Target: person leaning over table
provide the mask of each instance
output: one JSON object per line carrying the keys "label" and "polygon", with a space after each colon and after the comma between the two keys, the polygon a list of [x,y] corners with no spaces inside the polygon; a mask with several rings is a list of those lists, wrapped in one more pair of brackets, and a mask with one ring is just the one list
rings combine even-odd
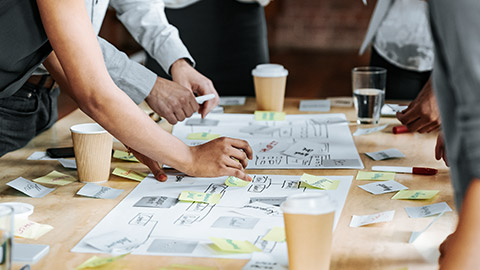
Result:
{"label": "person leaning over table", "polygon": [[480,261],[478,254],[480,247],[480,112],[479,106],[480,98],[480,37],[479,33],[480,25],[480,2],[476,0],[435,0],[429,2],[432,33],[435,46],[436,59],[433,77],[434,86],[442,119],[442,127],[448,159],[451,169],[451,176],[457,208],[459,212],[458,225],[454,233],[449,236],[440,247],[441,255],[439,262],[441,269],[479,269]]}
{"label": "person leaning over table", "polygon": [[252,150],[246,141],[223,137],[199,146],[189,147],[157,125],[124,93],[117,87],[109,75],[104,63],[102,55],[83,0],[68,0],[64,1],[46,0],[5,0],[0,3],[1,10],[0,15],[0,32],[2,37],[0,63],[1,93],[11,95],[18,91],[43,60],[46,68],[59,84],[61,88],[72,96],[82,110],[122,142],[151,161],[164,163],[189,175],[209,177],[225,175],[231,175],[246,180],[251,180],[244,170],[252,156]]}

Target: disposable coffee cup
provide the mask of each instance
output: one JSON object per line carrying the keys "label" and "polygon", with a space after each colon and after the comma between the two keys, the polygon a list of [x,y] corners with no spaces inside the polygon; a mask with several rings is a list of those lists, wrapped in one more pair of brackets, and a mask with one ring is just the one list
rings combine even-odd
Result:
{"label": "disposable coffee cup", "polygon": [[254,82],[257,106],[257,110],[282,112],[283,108],[285,95],[286,79],[289,72],[282,65],[276,64],[263,64],[255,66],[257,67],[251,71],[254,78]]}
{"label": "disposable coffee cup", "polygon": [[80,182],[97,182],[95,183],[105,182],[109,179],[110,171],[111,155],[113,140],[112,136],[97,123],[76,124],[69,129],[71,130],[78,175]]}
{"label": "disposable coffee cup", "polygon": [[328,270],[330,266],[330,262],[332,242],[332,238],[335,210],[335,204],[327,194],[315,194],[303,193],[289,196],[281,205],[284,217],[287,247],[288,251],[289,269],[294,270]]}

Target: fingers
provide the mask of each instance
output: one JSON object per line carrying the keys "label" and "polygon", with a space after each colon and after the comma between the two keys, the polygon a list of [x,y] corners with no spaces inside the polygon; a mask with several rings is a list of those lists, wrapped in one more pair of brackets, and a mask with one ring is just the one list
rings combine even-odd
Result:
{"label": "fingers", "polygon": [[428,133],[439,128],[439,124],[436,122],[431,122],[427,123],[422,128],[421,126],[418,130],[419,133]]}
{"label": "fingers", "polygon": [[245,154],[246,154],[247,158],[251,160],[253,157],[253,151],[247,141],[239,139],[227,138],[225,138],[230,140],[230,144],[234,147],[240,149],[242,149]]}
{"label": "fingers", "polygon": [[416,107],[412,102],[407,109],[401,112],[397,112],[397,115],[396,113],[397,118],[402,124],[407,125],[415,121],[419,118],[420,118],[420,115]]}
{"label": "fingers", "polygon": [[239,169],[230,168],[226,168],[225,171],[225,175],[229,176],[233,176],[243,180],[251,182],[252,180],[252,179],[245,171],[237,170]]}
{"label": "fingers", "polygon": [[437,140],[435,147],[435,156],[436,160],[440,160],[442,158],[443,154],[443,143],[440,136],[439,137],[438,135]]}
{"label": "fingers", "polygon": [[245,152],[239,149],[235,148],[232,147],[230,150],[229,156],[235,158],[236,160],[234,161],[238,164],[242,165],[242,168],[246,168],[248,164],[248,162],[247,157]]}
{"label": "fingers", "polygon": [[166,181],[167,180],[167,176],[163,170],[157,162],[131,148],[127,147],[128,150],[133,153],[138,160],[142,163],[148,167],[153,174],[156,179],[162,182]]}

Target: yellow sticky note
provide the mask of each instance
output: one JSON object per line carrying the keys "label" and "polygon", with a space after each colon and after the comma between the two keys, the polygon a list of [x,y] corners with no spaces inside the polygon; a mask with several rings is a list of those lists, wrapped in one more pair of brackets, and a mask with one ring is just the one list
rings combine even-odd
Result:
{"label": "yellow sticky note", "polygon": [[121,168],[115,168],[112,174],[118,176],[133,180],[137,181],[141,181],[149,174],[137,172],[133,170],[128,170]]}
{"label": "yellow sticky note", "polygon": [[192,140],[212,140],[221,137],[221,135],[219,134],[213,134],[206,132],[199,132],[197,133],[190,133],[187,137],[187,139]]}
{"label": "yellow sticky note", "polygon": [[53,227],[49,225],[37,223],[24,218],[15,218],[14,221],[14,235],[16,236],[25,238],[30,239],[35,239],[35,240],[39,238],[48,232],[53,229]]}
{"label": "yellow sticky note", "polygon": [[285,229],[282,227],[273,227],[262,239],[262,240],[279,242],[283,242],[286,240]]}
{"label": "yellow sticky note", "polygon": [[281,121],[285,120],[286,114],[283,112],[264,111],[255,111],[255,120],[260,121]]}
{"label": "yellow sticky note", "polygon": [[173,264],[166,267],[163,267],[157,270],[215,270],[218,268],[212,267],[203,266],[191,265],[177,264]]}
{"label": "yellow sticky note", "polygon": [[132,154],[130,154],[124,151],[119,150],[115,150],[113,156],[114,158],[123,160],[135,162],[139,162],[139,160]]}
{"label": "yellow sticky note", "polygon": [[71,183],[77,180],[72,176],[65,174],[59,172],[55,170],[44,176],[32,180],[35,182],[49,184],[59,185],[63,186]]}
{"label": "yellow sticky note", "polygon": [[124,257],[129,254],[129,253],[118,256],[112,257],[103,257],[93,256],[86,261],[84,262],[75,269],[93,268],[106,265],[118,260]]}
{"label": "yellow sticky note", "polygon": [[301,177],[300,180],[303,182],[301,183],[306,185],[307,188],[315,188],[327,190],[336,190],[340,182],[339,180],[332,180],[322,176],[317,176],[304,173]]}
{"label": "yellow sticky note", "polygon": [[381,181],[394,180],[395,178],[395,173],[393,172],[374,172],[358,171],[358,173],[356,179],[357,180],[374,180]]}
{"label": "yellow sticky note", "polygon": [[210,237],[210,240],[212,240],[216,247],[225,252],[244,253],[261,252],[262,250],[258,248],[254,245],[248,241],[244,240],[235,240],[222,238]]}
{"label": "yellow sticky note", "polygon": [[439,190],[402,190],[398,192],[391,198],[397,200],[401,199],[418,200],[429,199],[433,197],[437,194],[438,194]]}
{"label": "yellow sticky note", "polygon": [[225,185],[233,187],[243,187],[247,186],[250,182],[242,180],[238,178],[231,176],[227,178],[225,182]]}
{"label": "yellow sticky note", "polygon": [[182,191],[179,197],[180,202],[181,201],[188,202],[200,202],[212,204],[217,204],[222,196],[218,193],[206,193],[191,191]]}

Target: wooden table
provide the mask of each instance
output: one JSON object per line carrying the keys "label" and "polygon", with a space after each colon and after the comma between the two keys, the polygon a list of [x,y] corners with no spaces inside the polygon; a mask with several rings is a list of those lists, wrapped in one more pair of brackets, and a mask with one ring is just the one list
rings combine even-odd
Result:
{"label": "wooden table", "polygon": [[[453,208],[453,194],[449,178],[449,171],[441,161],[435,161],[434,150],[436,134],[425,135],[414,133],[395,135],[391,132],[391,127],[400,123],[394,118],[382,118],[380,123],[389,123],[384,131],[353,138],[367,171],[372,165],[425,166],[439,168],[440,172],[435,176],[423,176],[407,174],[397,174],[396,180],[412,189],[437,189],[441,192],[429,201],[391,200],[392,193],[381,195],[372,195],[356,186],[367,182],[354,180],[333,239],[332,269],[396,269],[406,267],[410,269],[436,269],[436,261],[428,262],[425,257],[435,251],[444,238],[455,229],[457,218],[456,214],[452,212],[445,213],[438,221],[413,244],[407,244],[411,232],[423,229],[434,217],[411,219],[407,215],[403,207],[418,206],[445,201]],[[43,198],[30,198],[3,184],[20,176],[31,179],[42,176],[54,170],[76,176],[76,171],[65,169],[56,161],[34,161],[25,159],[35,151],[43,151],[47,148],[72,145],[69,128],[73,124],[92,121],[78,110],[59,121],[49,130],[36,137],[24,148],[8,154],[0,159],[1,183],[0,202],[14,201],[29,203],[35,206],[35,210],[30,219],[39,223],[52,225],[54,229],[37,240],[15,239],[18,243],[37,243],[50,245],[50,253],[32,267],[34,269],[73,269],[92,256],[92,254],[70,253],[71,248],[84,236],[138,184],[134,181],[126,180],[112,175],[105,185],[126,190],[115,200],[104,200],[81,197],[74,194],[84,185],[80,181],[58,188]],[[156,269],[176,263],[209,266],[221,269],[241,269],[247,260],[127,255],[128,256],[115,263],[115,269]],[[393,222],[383,223],[357,228],[348,227],[352,216],[371,214],[389,210],[396,210]],[[250,170],[249,173],[258,173],[300,175],[304,172],[319,175],[356,175],[357,170]],[[407,158],[382,161],[373,161],[364,155],[365,152],[382,150],[396,147],[405,154]],[[248,99],[245,106],[232,106],[224,108],[226,113],[253,113],[255,106],[254,99]],[[350,122],[352,132],[356,130],[355,116],[353,108],[332,108],[331,113],[345,113]],[[112,168],[120,166],[146,172],[147,168],[141,164],[125,162],[112,159]],[[286,99],[285,112],[293,114],[298,113],[299,99]],[[117,143],[114,147],[121,150],[121,145]],[[22,265],[15,265],[14,269],[18,269]]]}

